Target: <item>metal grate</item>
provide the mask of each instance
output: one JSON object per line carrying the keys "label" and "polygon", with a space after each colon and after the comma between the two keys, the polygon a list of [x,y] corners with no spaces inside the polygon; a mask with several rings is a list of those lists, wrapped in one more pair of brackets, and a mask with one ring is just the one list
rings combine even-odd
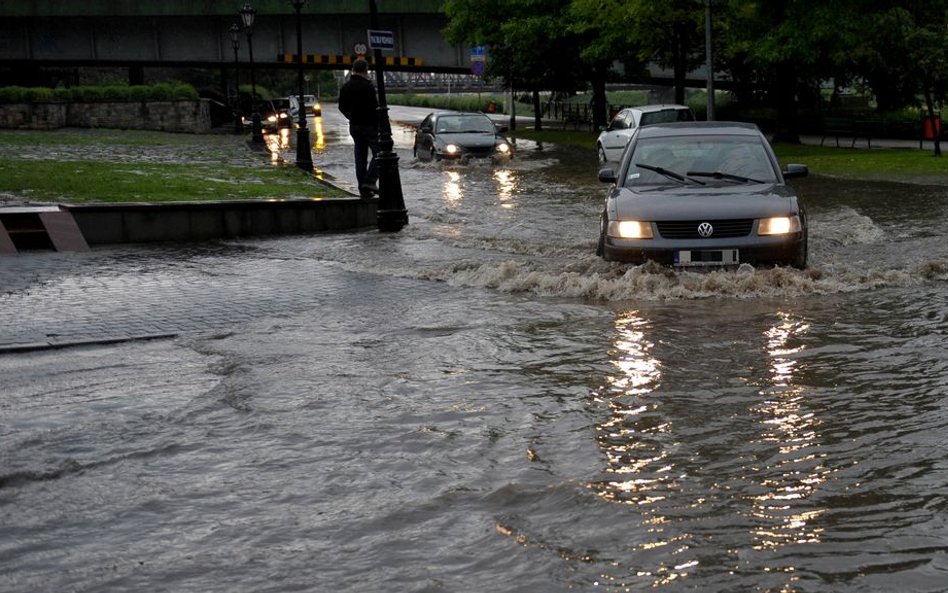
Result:
{"label": "metal grate", "polygon": [[[738,219],[736,220],[660,221],[656,223],[660,234],[663,238],[671,239],[731,238],[742,237],[749,235],[753,227],[754,219]],[[710,223],[713,228],[713,233],[707,237],[702,237],[698,231],[698,226],[705,222]]]}

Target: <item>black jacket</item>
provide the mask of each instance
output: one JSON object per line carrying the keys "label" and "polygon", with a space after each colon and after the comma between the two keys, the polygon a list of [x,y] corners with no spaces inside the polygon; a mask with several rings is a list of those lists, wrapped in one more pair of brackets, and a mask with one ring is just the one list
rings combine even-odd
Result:
{"label": "black jacket", "polygon": [[378,119],[377,109],[378,105],[374,87],[370,81],[360,75],[352,75],[349,80],[341,87],[338,102],[338,108],[351,124],[358,125],[366,125],[376,127]]}

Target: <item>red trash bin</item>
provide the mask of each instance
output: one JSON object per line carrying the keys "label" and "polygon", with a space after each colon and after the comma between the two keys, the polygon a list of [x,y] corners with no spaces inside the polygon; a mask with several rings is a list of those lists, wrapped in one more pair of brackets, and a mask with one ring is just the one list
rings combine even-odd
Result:
{"label": "red trash bin", "polygon": [[936,137],[941,137],[941,120],[940,116],[935,116],[934,118],[927,116],[923,120],[923,134],[925,139],[932,140]]}

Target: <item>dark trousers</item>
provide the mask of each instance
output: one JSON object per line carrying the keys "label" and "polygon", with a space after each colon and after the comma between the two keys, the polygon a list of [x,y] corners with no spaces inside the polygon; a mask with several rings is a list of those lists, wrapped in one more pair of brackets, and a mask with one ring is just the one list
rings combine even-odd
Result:
{"label": "dark trousers", "polygon": [[[354,143],[354,153],[357,180],[361,191],[363,185],[375,186],[378,177],[375,159],[378,149],[378,132],[376,126],[350,124],[349,131]],[[371,159],[368,157],[371,150]]]}

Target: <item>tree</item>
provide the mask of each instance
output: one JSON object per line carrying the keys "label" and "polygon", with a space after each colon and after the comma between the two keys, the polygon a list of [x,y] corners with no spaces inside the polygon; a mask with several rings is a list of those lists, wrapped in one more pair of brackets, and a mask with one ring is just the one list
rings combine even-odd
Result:
{"label": "tree", "polygon": [[530,91],[533,97],[536,130],[542,127],[541,91],[574,91],[581,80],[578,39],[565,21],[570,0],[446,0],[444,7],[449,22],[443,33],[452,42],[463,42],[488,46],[487,77],[504,79],[506,87],[512,90],[522,89]]}
{"label": "tree", "polygon": [[616,61],[624,62],[628,74],[632,70],[637,74],[644,74],[645,64],[640,57],[644,52],[643,45],[635,35],[629,34],[632,27],[632,14],[629,4],[624,0],[572,0],[569,10],[570,29],[579,36],[580,58],[585,66],[592,86],[593,124],[596,129],[606,125],[608,118],[605,86],[611,72],[612,63]]}

